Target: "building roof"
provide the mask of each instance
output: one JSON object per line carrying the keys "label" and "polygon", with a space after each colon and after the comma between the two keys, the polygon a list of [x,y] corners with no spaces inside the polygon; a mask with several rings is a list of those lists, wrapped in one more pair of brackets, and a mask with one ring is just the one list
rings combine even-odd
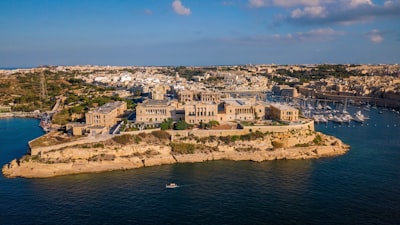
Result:
{"label": "building roof", "polygon": [[223,99],[223,103],[224,102],[227,104],[235,106],[242,106],[251,105],[251,102],[249,100],[237,98],[230,98],[228,99]]}
{"label": "building roof", "polygon": [[121,101],[118,101],[114,102],[110,102],[103,105],[92,110],[92,112],[100,113],[105,114],[109,113],[113,110],[125,104],[126,103]]}
{"label": "building roof", "polygon": [[147,100],[140,105],[147,107],[145,106],[168,106],[170,101],[165,99],[166,100],[160,100],[150,99],[148,100]]}
{"label": "building roof", "polygon": [[272,103],[270,105],[281,110],[297,110],[297,109],[289,105],[284,104]]}

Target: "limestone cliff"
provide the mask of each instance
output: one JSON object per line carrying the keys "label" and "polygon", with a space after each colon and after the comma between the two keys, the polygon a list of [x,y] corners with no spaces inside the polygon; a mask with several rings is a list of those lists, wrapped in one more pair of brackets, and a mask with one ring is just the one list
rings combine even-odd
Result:
{"label": "limestone cliff", "polygon": [[2,172],[7,177],[16,177],[39,178],[71,174],[130,169],[142,167],[176,163],[202,162],[212,160],[248,160],[258,162],[267,160],[288,159],[309,159],[333,156],[344,154],[349,149],[348,145],[342,143],[339,139],[316,132],[275,134],[254,133],[247,135],[239,136],[217,137],[212,136],[207,138],[187,137],[171,142],[167,133],[158,132],[153,134],[125,135],[98,143],[93,143],[57,149],[33,156],[27,155],[18,160],[14,160],[3,167]]}

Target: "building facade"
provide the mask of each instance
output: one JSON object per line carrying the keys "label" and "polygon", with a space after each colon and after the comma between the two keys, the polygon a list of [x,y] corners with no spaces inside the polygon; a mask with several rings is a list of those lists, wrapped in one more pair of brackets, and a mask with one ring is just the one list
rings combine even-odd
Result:
{"label": "building facade", "polygon": [[177,101],[159,100],[148,100],[136,106],[136,122],[139,123],[154,124],[158,124],[170,118],[176,120],[183,119],[184,116],[179,109]]}
{"label": "building facade", "polygon": [[110,128],[117,123],[120,116],[124,114],[124,113],[127,109],[127,103],[122,101],[118,101],[114,102],[111,102],[104,105],[91,110],[85,114],[86,124],[92,126],[94,126]]}
{"label": "building facade", "polygon": [[271,118],[282,121],[298,121],[299,119],[299,110],[293,107],[287,105],[277,104],[271,104],[270,107],[270,114]]}
{"label": "building facade", "polygon": [[220,93],[214,92],[201,92],[200,95],[200,101],[203,102],[212,102],[217,104],[220,103]]}
{"label": "building facade", "polygon": [[184,107],[184,111],[185,115],[184,119],[187,123],[192,124],[208,123],[209,122],[213,120],[218,120],[218,105],[216,104],[200,102],[194,102],[196,103],[189,104],[185,104]]}
{"label": "building facade", "polygon": [[254,120],[265,119],[266,115],[266,108],[267,106],[263,103],[254,101],[253,99],[249,100],[250,99],[239,99],[236,98],[232,99],[224,99],[222,104],[223,110],[219,114],[219,121],[249,121]]}
{"label": "building facade", "polygon": [[188,103],[194,101],[194,93],[192,91],[186,90],[180,90],[178,93],[178,98],[179,102],[184,103]]}
{"label": "building facade", "polygon": [[164,101],[149,100],[143,103],[137,105],[136,112],[136,123],[154,124],[158,124],[170,118],[175,121],[184,120],[190,124],[196,124],[207,123],[214,120],[219,122],[240,121],[245,121],[264,120],[269,116],[275,119],[285,121],[297,121],[299,117],[298,110],[289,106],[276,104],[270,105],[264,102],[253,99],[232,98],[222,99],[220,105],[213,102],[192,101],[192,102],[179,103],[175,100],[171,101],[164,100]]}

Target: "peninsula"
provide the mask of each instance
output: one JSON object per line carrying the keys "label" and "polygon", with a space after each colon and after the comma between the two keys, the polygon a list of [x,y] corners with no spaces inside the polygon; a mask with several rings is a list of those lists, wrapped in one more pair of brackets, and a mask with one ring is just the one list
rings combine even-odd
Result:
{"label": "peninsula", "polygon": [[[211,130],[171,131],[151,130],[130,132],[125,134],[111,136],[107,135],[95,138],[84,138],[62,144],[45,147],[31,147],[31,155],[26,155],[20,159],[16,159],[3,166],[2,172],[7,177],[43,178],[71,174],[88,173],[117,170],[122,170],[166,164],[204,162],[212,160],[248,160],[258,162],[268,160],[291,159],[311,159],[341,155],[349,151],[349,146],[336,138],[313,131],[313,120],[308,123],[284,126],[254,126],[242,129],[228,130],[215,129]],[[41,139],[51,139],[59,136],[53,133],[49,133],[29,144],[32,146]]]}

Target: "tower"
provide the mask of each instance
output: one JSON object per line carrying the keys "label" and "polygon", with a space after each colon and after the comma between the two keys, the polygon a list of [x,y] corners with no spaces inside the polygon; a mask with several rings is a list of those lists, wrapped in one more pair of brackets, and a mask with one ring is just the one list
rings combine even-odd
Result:
{"label": "tower", "polygon": [[42,101],[42,103],[47,100],[47,97],[48,95],[46,81],[44,72],[43,71],[40,75],[40,97]]}

